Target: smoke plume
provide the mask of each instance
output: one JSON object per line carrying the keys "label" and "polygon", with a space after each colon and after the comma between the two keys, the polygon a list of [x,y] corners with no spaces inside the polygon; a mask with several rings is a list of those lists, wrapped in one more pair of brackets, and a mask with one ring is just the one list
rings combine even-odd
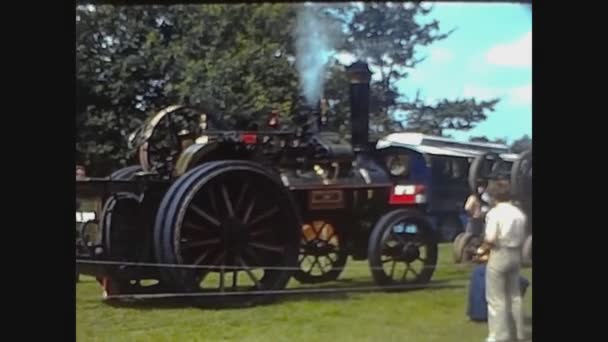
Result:
{"label": "smoke plume", "polygon": [[306,6],[306,5],[299,8],[297,15],[297,21],[295,31],[296,66],[300,79],[300,85],[302,93],[309,105],[316,106],[323,93],[324,76],[327,63],[333,52],[334,39],[332,35],[332,28],[328,21],[322,18],[312,5]]}

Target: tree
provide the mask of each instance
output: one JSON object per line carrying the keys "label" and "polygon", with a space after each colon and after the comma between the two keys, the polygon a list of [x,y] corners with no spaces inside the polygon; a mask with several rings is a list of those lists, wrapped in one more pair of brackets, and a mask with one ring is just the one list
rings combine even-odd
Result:
{"label": "tree", "polygon": [[471,142],[491,143],[501,144],[506,145],[507,143],[507,139],[505,138],[496,138],[493,140],[490,139],[485,136],[473,136],[469,138],[470,143]]}
{"label": "tree", "polygon": [[527,150],[532,148],[532,141],[531,137],[526,134],[522,137],[518,139],[514,140],[510,147],[511,151],[514,153],[521,153]]}
{"label": "tree", "polygon": [[[371,96],[370,107],[372,136],[378,137],[389,132],[406,130],[436,135],[445,135],[445,129],[469,130],[487,118],[486,112],[493,111],[498,100],[482,101],[467,99],[443,100],[434,105],[425,103],[417,94],[416,99],[408,99],[400,92],[397,83],[408,77],[408,71],[417,66],[423,59],[416,59],[417,49],[447,38],[453,31],[441,32],[437,20],[421,25],[421,18],[429,15],[433,8],[419,3],[364,3],[361,7],[353,6],[347,8],[352,14],[352,20],[345,20],[343,13],[339,12],[339,19],[343,22],[347,38],[344,45],[337,47],[340,52],[353,52],[355,56],[368,62],[375,73],[371,86]],[[329,85],[335,101],[342,104],[347,102],[347,88],[333,88]],[[342,79],[343,69],[333,68],[331,78]],[[342,86],[343,82],[334,84]],[[341,6],[342,12],[345,7]]]}
{"label": "tree", "polygon": [[140,125],[147,115],[170,104],[181,103],[198,105],[230,122],[235,122],[245,117],[262,120],[262,114],[276,108],[282,113],[290,113],[297,98],[297,74],[285,55],[291,49],[290,32],[295,13],[288,4],[243,5],[168,6],[79,6],[77,10],[77,95],[79,99],[77,106],[77,156],[86,165],[93,165],[98,174],[104,174],[114,167],[125,165],[132,156],[126,148],[125,140],[128,133]]}
{"label": "tree", "polygon": [[479,102],[473,99],[449,100],[445,99],[434,105],[427,105],[418,100],[410,104],[405,104],[401,107],[408,112],[406,130],[411,131],[415,131],[438,136],[443,136],[445,130],[469,130],[475,127],[477,123],[484,121],[487,118],[486,111],[493,111],[498,100],[484,101]]}

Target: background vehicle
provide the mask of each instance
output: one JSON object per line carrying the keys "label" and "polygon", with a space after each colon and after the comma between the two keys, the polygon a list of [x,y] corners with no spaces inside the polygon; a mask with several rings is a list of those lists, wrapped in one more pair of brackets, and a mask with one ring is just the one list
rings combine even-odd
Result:
{"label": "background vehicle", "polygon": [[[512,188],[512,194],[514,203],[521,208],[527,217],[527,237],[522,249],[522,259],[524,266],[530,266],[532,261],[532,151],[530,150],[516,156],[513,161],[512,156],[499,156],[490,154],[481,156],[471,165],[469,182],[471,193],[475,193],[480,182],[500,177],[506,178],[510,180]],[[470,262],[476,251],[483,241],[483,234],[476,235],[469,232],[458,234],[454,241],[454,260],[457,262]]]}
{"label": "background vehicle", "polygon": [[440,234],[443,241],[453,241],[457,235],[461,234],[466,226],[468,218],[464,210],[464,204],[467,198],[471,193],[471,176],[470,169],[478,167],[492,168],[491,162],[496,155],[503,161],[499,167],[505,170],[509,170],[517,155],[509,153],[509,147],[502,144],[463,142],[450,139],[414,133],[395,133],[387,136],[378,142],[377,148],[387,154],[388,163],[392,164],[391,173],[399,177],[399,182],[406,184],[414,184],[426,188],[426,201],[422,203],[406,203],[413,206],[420,206],[432,221],[435,228]]}

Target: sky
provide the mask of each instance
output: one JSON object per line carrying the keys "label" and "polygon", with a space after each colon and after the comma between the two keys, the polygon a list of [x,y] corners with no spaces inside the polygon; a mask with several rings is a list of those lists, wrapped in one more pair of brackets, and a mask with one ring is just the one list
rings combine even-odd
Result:
{"label": "sky", "polygon": [[399,89],[408,96],[415,97],[416,91],[420,90],[420,97],[431,103],[440,99],[453,99],[474,97],[480,100],[499,97],[501,101],[496,105],[494,112],[488,112],[488,119],[469,132],[445,131],[457,139],[467,139],[471,136],[486,136],[491,139],[505,138],[510,142],[532,132],[532,18],[530,5],[502,3],[453,3],[435,3],[434,9],[424,20],[438,19],[441,30],[445,32],[456,29],[448,38],[419,49],[417,57],[426,56],[425,60],[412,69],[408,78],[398,83]]}

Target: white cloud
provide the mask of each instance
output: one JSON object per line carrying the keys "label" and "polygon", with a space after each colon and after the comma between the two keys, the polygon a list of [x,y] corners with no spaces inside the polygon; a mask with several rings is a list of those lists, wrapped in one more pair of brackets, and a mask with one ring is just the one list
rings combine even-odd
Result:
{"label": "white cloud", "polygon": [[529,31],[517,40],[510,42],[496,45],[489,50],[486,55],[486,62],[492,65],[511,67],[531,67],[532,63],[532,32]]}
{"label": "white cloud", "polygon": [[519,87],[511,88],[509,92],[509,98],[512,103],[518,105],[531,105],[532,101],[532,88],[531,84],[530,84]]}
{"label": "white cloud", "polygon": [[430,61],[433,63],[440,64],[450,62],[453,58],[454,57],[453,53],[450,49],[444,48],[431,48],[430,51]]}
{"label": "white cloud", "polygon": [[504,89],[491,87],[482,87],[471,85],[465,85],[463,91],[463,96],[467,98],[472,97],[482,100],[488,100],[493,99],[499,97],[503,97],[505,94]]}

